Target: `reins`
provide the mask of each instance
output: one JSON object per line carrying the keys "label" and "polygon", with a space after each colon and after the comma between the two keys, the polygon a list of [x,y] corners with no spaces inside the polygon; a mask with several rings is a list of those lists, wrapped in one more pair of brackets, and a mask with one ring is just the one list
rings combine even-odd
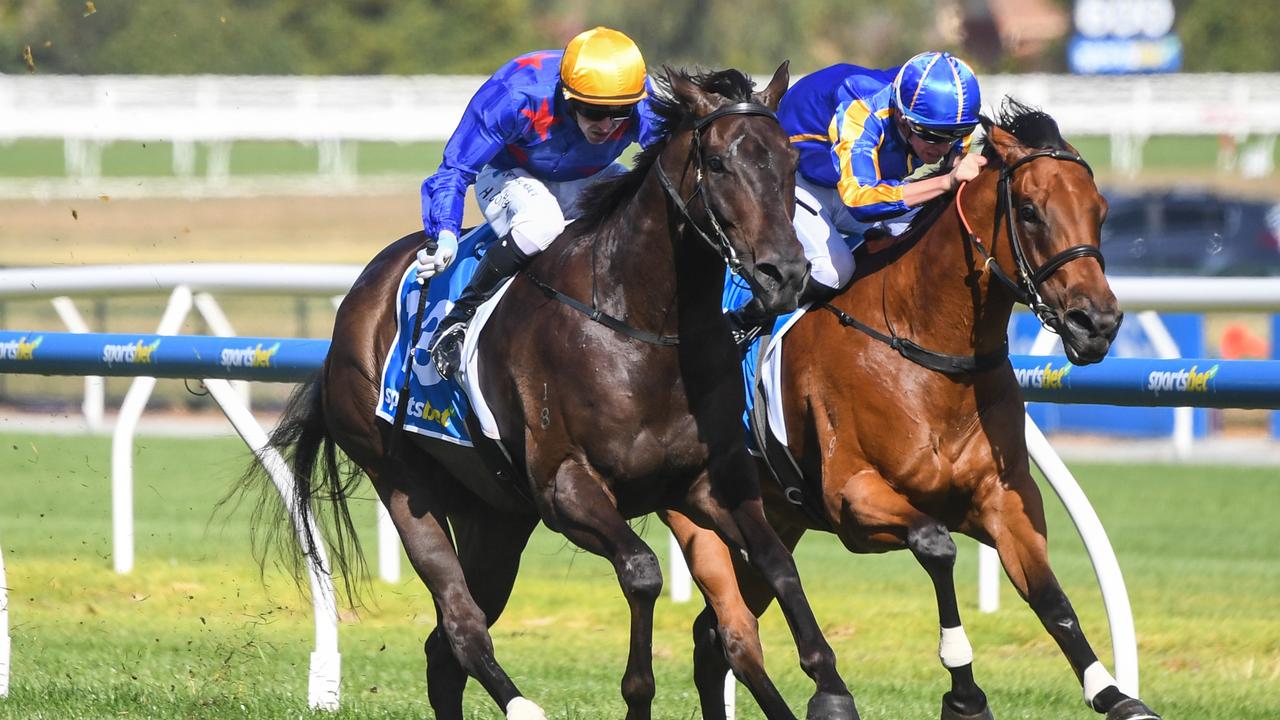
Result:
{"label": "reins", "polygon": [[[742,263],[716,218],[702,184],[704,178],[700,139],[701,130],[719,118],[733,115],[762,115],[777,121],[775,113],[763,104],[752,102],[740,102],[724,106],[700,118],[694,123],[690,157],[695,169],[695,186],[688,201],[681,198],[677,189],[663,170],[660,158],[653,164],[659,181],[668,198],[678,209],[685,220],[710,247],[717,252],[732,271],[751,285],[753,291],[758,291],[758,286],[748,274],[744,273]],[[634,328],[623,321],[604,312],[597,305],[593,275],[592,303],[588,305],[558,290],[530,273],[526,273],[532,283],[549,298],[556,300],[615,331],[646,343],[662,346],[679,345],[679,336],[664,335]],[[686,204],[698,196],[702,198],[715,236],[715,240],[694,221]]]}
{"label": "reins", "polygon": [[[1025,164],[1042,157],[1079,163],[1093,176],[1092,169],[1080,155],[1058,150],[1041,150],[1029,154],[1002,168],[998,182],[996,212],[1005,216],[1007,230],[1018,271],[1017,281],[1010,277],[974,231],[963,209],[962,194],[969,181],[962,183],[956,190],[954,202],[967,242],[976,247],[985,259],[983,270],[988,271],[1013,293],[1015,300],[1028,306],[1045,327],[1053,329],[1052,309],[1042,299],[1039,288],[1044,281],[1068,262],[1085,257],[1095,257],[1105,271],[1105,262],[1099,249],[1090,245],[1076,245],[1055,255],[1037,269],[1032,269],[1027,259],[1014,221],[1011,182],[1013,171]],[[886,334],[861,322],[828,302],[822,306],[833,313],[842,325],[854,328],[892,348],[905,358],[925,368],[953,376],[985,371],[1003,364],[1008,358],[1008,342],[1007,335],[999,350],[979,355],[953,355],[930,350],[894,333],[886,308],[884,314],[890,332]]]}

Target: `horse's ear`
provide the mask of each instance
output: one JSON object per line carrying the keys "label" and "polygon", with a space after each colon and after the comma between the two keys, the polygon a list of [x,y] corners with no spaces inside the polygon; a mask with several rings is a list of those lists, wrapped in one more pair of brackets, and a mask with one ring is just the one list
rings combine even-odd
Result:
{"label": "horse's ear", "polygon": [[692,111],[695,117],[703,117],[716,109],[717,105],[707,92],[703,90],[684,73],[669,67],[665,67],[666,76],[673,95],[680,105]]}
{"label": "horse's ear", "polygon": [[986,143],[995,148],[996,152],[1005,164],[1009,164],[1027,154],[1029,150],[1019,142],[1015,136],[990,122],[986,121],[983,123],[986,135]]}
{"label": "horse's ear", "polygon": [[768,86],[756,96],[759,102],[776,111],[780,100],[789,86],[789,60],[784,60],[776,70]]}

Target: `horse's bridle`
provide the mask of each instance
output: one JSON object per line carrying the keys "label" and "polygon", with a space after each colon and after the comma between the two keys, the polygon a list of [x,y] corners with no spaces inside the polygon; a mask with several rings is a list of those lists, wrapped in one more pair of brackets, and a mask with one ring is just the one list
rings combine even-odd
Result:
{"label": "horse's bridle", "polygon": [[[1083,257],[1095,257],[1105,270],[1105,262],[1099,249],[1090,245],[1077,245],[1058,253],[1037,269],[1032,269],[1023,250],[1014,219],[1011,185],[1013,171],[1025,164],[1042,157],[1079,163],[1093,176],[1092,169],[1081,156],[1060,150],[1046,149],[1031,153],[1002,168],[998,182],[996,214],[1005,214],[1009,237],[1018,270],[1018,280],[1009,277],[973,230],[962,208],[962,192],[967,183],[963,183],[956,191],[954,203],[967,239],[986,258],[984,266],[1010,290],[1017,301],[1028,305],[1042,324],[1055,332],[1057,320],[1051,314],[1053,310],[1041,298],[1039,286],[1058,269],[1070,261]],[[925,348],[893,332],[891,324],[889,334],[878,331],[827,302],[824,307],[835,315],[842,325],[854,328],[891,347],[907,359],[923,367],[953,376],[985,371],[1003,364],[1009,355],[1007,339],[1000,349],[983,355],[965,356],[942,353]]]}
{"label": "horse's bridle", "polygon": [[[658,178],[665,192],[687,222],[708,245],[719,254],[732,272],[746,281],[757,296],[761,293],[761,289],[753,278],[743,271],[743,264],[717,219],[708,194],[703,191],[703,162],[700,139],[702,130],[716,120],[729,115],[761,115],[777,121],[776,114],[765,105],[755,102],[740,102],[721,107],[694,122],[690,158],[686,163],[692,162],[695,170],[695,183],[693,191],[687,200],[681,198],[678,190],[664,171],[660,161],[654,164]],[[693,220],[687,204],[701,194],[713,232],[714,238],[705,231]]]}
{"label": "horse's bridle", "polygon": [[1044,302],[1040,293],[1040,285],[1062,266],[1075,259],[1086,257],[1094,257],[1105,271],[1105,261],[1100,250],[1092,245],[1076,245],[1056,254],[1037,269],[1032,268],[1027,258],[1018,234],[1014,213],[1011,185],[1013,173],[1016,169],[1041,157],[1078,163],[1093,176],[1093,171],[1087,162],[1077,154],[1055,149],[1044,149],[1029,154],[1001,168],[997,189],[997,221],[1000,214],[1004,214],[1012,251],[1018,268],[1017,281],[1009,277],[973,230],[964,214],[960,198],[964,185],[957,189],[955,204],[968,240],[986,257],[984,267],[1012,292],[1017,301],[1028,306],[1043,325],[1053,330],[1058,320],[1052,316],[1053,309]]}
{"label": "horse's bridle", "polygon": [[[693,221],[686,203],[663,170],[660,161],[655,162],[654,167],[664,191],[701,238],[717,251],[730,269],[749,283],[755,293],[761,290],[752,278],[742,272],[742,263],[716,218],[707,194],[702,192],[703,169],[700,148],[700,134],[703,129],[719,118],[730,115],[759,115],[771,118],[776,122],[776,114],[763,104],[752,102],[740,102],[719,108],[696,121],[693,127],[693,140],[690,154],[695,167],[695,188],[689,200],[701,194],[715,234],[714,240]],[[621,320],[599,310],[596,292],[593,255],[592,303],[588,305],[559,291],[530,273],[526,273],[532,283],[549,297],[567,305],[591,319],[629,337],[651,344],[662,346],[674,346],[679,344],[679,336],[659,334],[633,328]]]}

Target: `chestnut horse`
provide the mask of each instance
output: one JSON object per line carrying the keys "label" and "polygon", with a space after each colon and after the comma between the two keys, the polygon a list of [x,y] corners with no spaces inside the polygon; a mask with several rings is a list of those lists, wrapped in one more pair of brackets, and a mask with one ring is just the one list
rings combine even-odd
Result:
{"label": "chestnut horse", "polygon": [[[1060,335],[1070,361],[1080,365],[1099,362],[1106,354],[1123,318],[1105,276],[1098,242],[1107,207],[1087,166],[1047,114],[1006,99],[997,124],[985,117],[987,168],[952,197],[944,196],[923,211],[894,249],[861,257],[856,281],[826,307],[810,309],[783,338],[781,380],[786,448],[775,438],[769,464],[794,463],[798,484],[787,501],[777,482],[766,488],[766,513],[790,548],[810,529],[833,531],[850,551],[862,554],[909,548],[935,585],[941,629],[940,659],[953,681],[941,704],[943,720],[992,718],[987,699],[972,675],[972,651],[961,626],[953,578],[956,550],[950,532],[961,532],[996,548],[1010,580],[1066,656],[1091,707],[1111,720],[1158,717],[1140,701],[1126,696],[1099,662],[1048,562],[1042,497],[1031,475],[1025,442],[1023,397],[1007,356],[1007,329],[1014,302],[1028,303],[1042,322]],[[695,674],[705,718],[724,718],[720,701],[726,666],[761,662],[755,619],[771,601],[768,589],[749,573],[737,572],[723,544],[674,513],[666,517],[692,560],[692,570],[709,604],[695,624]]]}
{"label": "chestnut horse", "polygon": [[[478,339],[479,378],[515,472],[474,472],[458,456],[475,450],[421,435],[401,435],[376,416],[381,368],[395,332],[395,292],[423,237],[416,232],[387,247],[367,266],[338,310],[331,348],[320,375],[296,394],[297,402],[275,434],[276,444],[292,450],[299,509],[316,499],[337,518],[339,569],[354,549],[346,495],[361,470],[371,480],[401,537],[408,558],[435,600],[438,622],[425,642],[429,701],[439,720],[461,720],[464,685],[474,677],[510,718],[543,718],[496,660],[488,628],[498,619],[512,591],[521,552],[539,519],[580,547],[611,561],[631,611],[629,656],[621,687],[629,720],[649,719],[655,690],[651,647],[654,604],[663,584],[658,559],[626,519],[665,509],[676,510],[750,558],[781,604],[818,691],[810,701],[810,718],[857,718],[854,704],[802,590],[791,555],[764,517],[757,471],[740,430],[743,407],[736,348],[719,303],[726,264],[744,277],[774,311],[794,310],[808,271],[791,226],[797,157],[773,113],[790,77],[784,62],[761,93],[736,69],[694,76],[670,70],[655,107],[667,127],[667,139],[642,152],[633,171],[590,189],[580,202],[586,213],[510,284]],[[345,478],[338,472],[335,443],[360,469]],[[321,452],[323,470],[311,477]],[[790,717],[785,705],[773,717]]]}

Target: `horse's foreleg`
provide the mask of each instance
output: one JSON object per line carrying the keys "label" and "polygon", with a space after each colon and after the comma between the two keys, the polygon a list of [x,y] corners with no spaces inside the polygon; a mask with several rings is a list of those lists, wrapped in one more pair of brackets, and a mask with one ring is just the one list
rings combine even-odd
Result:
{"label": "horse's foreleg", "polygon": [[[707,602],[707,606],[694,622],[694,677],[704,720],[724,720],[726,716],[723,700],[726,673],[731,667],[736,678],[748,688],[766,716],[772,720],[794,720],[793,714],[765,671],[757,619],[772,600],[772,595],[752,569],[739,574],[728,548],[716,533],[699,527],[685,516],[675,511],[666,511],[663,516],[681,546],[691,571]],[[748,603],[743,594],[755,599],[755,603]]]}
{"label": "horse's foreleg", "polygon": [[919,511],[872,470],[855,473],[842,490],[846,511],[839,530],[847,545],[861,549],[906,546],[929,576],[934,587],[938,610],[940,630],[939,659],[951,676],[952,688],[943,696],[941,720],[989,720],[992,716],[985,694],[975,681],[972,668],[973,652],[961,622],[954,581],[956,547],[946,526],[937,520]]}
{"label": "horse's foreleg", "polygon": [[1028,473],[1013,479],[1007,479],[1004,487],[984,502],[982,517],[984,529],[993,539],[1006,573],[1019,593],[1030,606],[1065,655],[1082,686],[1086,704],[1099,713],[1105,713],[1109,720],[1140,720],[1158,718],[1157,714],[1140,701],[1124,694],[1093,651],[1080,625],[1077,615],[1051,569],[1047,552],[1047,534],[1040,492]]}
{"label": "horse's foreleg", "polygon": [[[443,720],[462,720],[462,679],[460,683],[455,668],[459,666],[470,676],[476,678],[499,706],[511,717],[538,720],[544,717],[541,710],[525,699],[507,674],[496,662],[485,611],[471,594],[463,567],[452,544],[441,502],[423,482],[388,483],[371,473],[376,488],[394,523],[411,564],[431,593],[437,606],[438,624],[424,647],[428,657],[428,693],[435,715]],[[441,650],[448,648],[458,665],[441,660]]]}
{"label": "horse's foreleg", "polygon": [[[845,719],[858,717],[853,697],[837,671],[834,652],[821,632],[808,600],[804,593],[793,558],[787,548],[765,518],[759,496],[743,497],[742,489],[731,486],[714,488],[703,499],[702,508],[716,525],[726,543],[746,553],[746,559],[760,574],[779,603],[796,643],[802,669],[815,681],[816,691],[808,705],[807,717],[811,720],[818,718]],[[742,474],[727,482],[741,485]],[[727,507],[718,498],[732,498]]]}
{"label": "horse's foreleg", "polygon": [[655,690],[652,662],[652,638],[654,605],[662,590],[662,575],[657,557],[652,550],[632,529],[618,511],[600,478],[592,470],[568,460],[556,471],[551,507],[556,528],[579,547],[608,559],[612,563],[631,611],[630,646],[627,666],[620,689],[628,707],[627,720],[649,720]]}

